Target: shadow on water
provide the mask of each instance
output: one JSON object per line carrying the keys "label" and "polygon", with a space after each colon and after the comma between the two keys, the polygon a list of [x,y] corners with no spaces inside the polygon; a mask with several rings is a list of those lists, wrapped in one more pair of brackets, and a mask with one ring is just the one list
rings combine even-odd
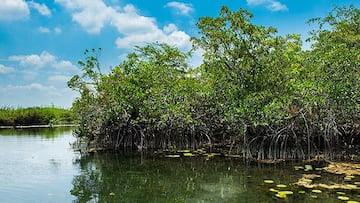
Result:
{"label": "shadow on water", "polygon": [[[292,202],[339,202],[337,193],[333,191],[322,191],[322,194],[312,192],[312,189],[305,189],[295,185],[305,171],[294,171],[294,164],[266,165],[261,164],[249,165],[238,159],[228,159],[221,157],[216,157],[208,161],[202,157],[191,157],[171,158],[148,156],[137,154],[126,154],[100,153],[82,157],[74,162],[81,168],[81,174],[74,177],[72,193],[76,198],[76,202],[277,202],[281,201]],[[284,190],[293,191],[293,194],[285,199],[275,197],[274,193],[269,191],[271,187],[280,190],[276,185],[280,184],[287,185]],[[343,177],[331,175],[323,175],[326,182],[342,181]],[[359,199],[358,193],[353,191],[347,194],[353,200]],[[263,183],[267,179],[274,180],[273,184]],[[298,191],[304,191],[306,194],[299,194]]]}

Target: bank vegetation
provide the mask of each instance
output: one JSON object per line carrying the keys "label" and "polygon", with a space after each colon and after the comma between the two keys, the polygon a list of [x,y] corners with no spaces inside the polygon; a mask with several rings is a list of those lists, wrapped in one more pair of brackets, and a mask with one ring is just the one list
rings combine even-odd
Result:
{"label": "bank vegetation", "polygon": [[80,138],[88,140],[91,147],[116,150],[131,149],[181,149],[222,146],[230,153],[257,159],[309,159],[316,156],[322,156],[328,159],[345,158],[356,154],[360,145],[360,10],[354,6],[334,8],[327,17],[308,20],[310,24],[317,25],[317,29],[311,31],[308,41],[312,44],[309,50],[302,49],[301,37],[297,34],[280,35],[275,28],[252,24],[253,14],[245,10],[232,11],[224,6],[217,17],[201,17],[197,24],[199,34],[191,39],[194,50],[198,49],[203,51],[203,63],[198,67],[191,67],[188,61],[191,55],[167,44],[157,43],[135,48],[126,59],[106,74],[102,73],[98,55],[102,50],[87,50],[85,60],[79,62],[83,69],[83,74],[74,76],[68,83],[69,87],[79,92],[81,96],[73,104],[74,115],[80,122],[75,134]]}

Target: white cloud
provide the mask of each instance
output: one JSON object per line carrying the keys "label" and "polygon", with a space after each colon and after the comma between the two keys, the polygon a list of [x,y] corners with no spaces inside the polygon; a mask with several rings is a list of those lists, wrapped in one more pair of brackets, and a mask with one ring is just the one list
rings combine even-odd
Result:
{"label": "white cloud", "polygon": [[174,1],[172,2],[168,2],[165,6],[165,7],[169,7],[173,9],[178,13],[184,15],[188,15],[192,12],[194,11],[194,10],[191,4],[187,4],[179,2]]}
{"label": "white cloud", "polygon": [[32,8],[33,8],[38,11],[41,15],[47,16],[51,16],[51,11],[49,9],[44,3],[42,4],[37,3],[33,1],[29,1],[31,2],[28,2],[28,5]]}
{"label": "white cloud", "polygon": [[60,27],[56,27],[52,29],[45,27],[40,26],[37,30],[39,31],[37,32],[44,33],[52,33],[52,32],[56,34],[61,34],[62,32],[61,28]]}
{"label": "white cloud", "polygon": [[92,33],[99,33],[103,27],[105,23],[110,21],[112,15],[113,15],[117,12],[111,7],[106,6],[102,0],[94,0],[90,1],[84,0],[56,0],[54,1],[62,5],[73,12],[72,15],[72,20],[80,24],[87,32]]}
{"label": "white cloud", "polygon": [[9,59],[11,61],[18,61],[21,66],[28,67],[29,69],[33,68],[38,69],[46,67],[49,68],[55,68],[55,69],[69,72],[70,70],[72,73],[78,71],[78,68],[73,64],[70,61],[62,60],[57,59],[57,57],[45,51],[44,51],[39,55],[35,54],[27,55],[20,55],[10,56]]}
{"label": "white cloud", "polygon": [[165,26],[164,27],[163,29],[165,33],[168,33],[166,34],[176,31],[178,29],[176,25],[171,23],[172,24],[169,24]]}
{"label": "white cloud", "polygon": [[30,55],[19,55],[11,56],[10,55],[9,60],[14,61],[16,61],[20,63],[20,65],[25,66],[37,68],[42,68],[47,65],[54,63],[56,61],[56,57],[45,51],[44,51],[39,55],[34,54]]}
{"label": "white cloud", "polygon": [[42,33],[50,33],[51,32],[49,28],[43,27],[42,26],[38,28],[38,31]]}
{"label": "white cloud", "polygon": [[2,64],[0,64],[0,74],[4,74],[13,72],[16,70],[12,67],[8,67]]}
{"label": "white cloud", "polygon": [[0,21],[10,21],[26,19],[29,17],[30,13],[29,7],[28,7],[27,3],[23,0],[2,0],[0,8]]}
{"label": "white cloud", "polygon": [[54,0],[72,12],[72,19],[83,27],[87,32],[95,34],[100,32],[104,26],[109,25],[115,27],[121,36],[117,38],[115,42],[118,48],[132,49],[135,45],[142,45],[153,42],[165,42],[171,45],[175,45],[182,49],[188,49],[191,47],[190,38],[185,32],[178,30],[176,26],[172,24],[170,24],[162,29],[157,26],[155,18],[140,15],[139,13],[133,5],[129,4],[121,8],[115,8],[108,6],[101,0],[92,0],[91,2],[84,0]]}
{"label": "white cloud", "polygon": [[247,4],[250,6],[264,6],[268,9],[272,11],[284,11],[288,10],[287,6],[278,1],[274,0],[247,0]]}

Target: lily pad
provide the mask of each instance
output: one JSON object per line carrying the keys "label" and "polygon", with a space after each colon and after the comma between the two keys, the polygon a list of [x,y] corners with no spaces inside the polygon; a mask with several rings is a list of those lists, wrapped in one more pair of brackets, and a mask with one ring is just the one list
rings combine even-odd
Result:
{"label": "lily pad", "polygon": [[286,188],[287,186],[283,184],[279,184],[277,185],[276,186],[276,187],[281,188]]}
{"label": "lily pad", "polygon": [[294,193],[291,191],[280,191],[277,193],[281,193],[287,195],[292,195]]}
{"label": "lily pad", "polygon": [[323,191],[316,189],[312,190],[313,193],[321,193]]}
{"label": "lily pad", "polygon": [[170,158],[179,158],[181,156],[177,154],[173,154],[175,155],[165,155],[165,157]]}
{"label": "lily pad", "polygon": [[279,198],[284,199],[287,197],[286,194],[282,193],[277,193],[275,196]]}
{"label": "lily pad", "polygon": [[338,196],[338,199],[341,200],[345,201],[351,199],[349,197],[343,196]]}
{"label": "lily pad", "polygon": [[269,191],[272,192],[278,193],[279,191],[273,188],[270,188]]}
{"label": "lily pad", "polygon": [[299,194],[303,194],[307,193],[303,190],[298,191]]}
{"label": "lily pad", "polygon": [[195,156],[193,154],[188,152],[189,153],[183,153],[183,156],[188,157],[190,157]]}
{"label": "lily pad", "polygon": [[264,180],[264,183],[271,184],[275,182],[272,180]]}

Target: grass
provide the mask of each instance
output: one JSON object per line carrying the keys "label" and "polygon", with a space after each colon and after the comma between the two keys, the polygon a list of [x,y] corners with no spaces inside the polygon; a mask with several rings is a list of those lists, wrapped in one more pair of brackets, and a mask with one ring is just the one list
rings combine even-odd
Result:
{"label": "grass", "polygon": [[60,108],[52,107],[38,107],[18,108],[14,108],[2,107],[0,110],[0,126],[10,126],[33,125],[43,125],[66,124],[74,123],[73,114],[70,110]]}

